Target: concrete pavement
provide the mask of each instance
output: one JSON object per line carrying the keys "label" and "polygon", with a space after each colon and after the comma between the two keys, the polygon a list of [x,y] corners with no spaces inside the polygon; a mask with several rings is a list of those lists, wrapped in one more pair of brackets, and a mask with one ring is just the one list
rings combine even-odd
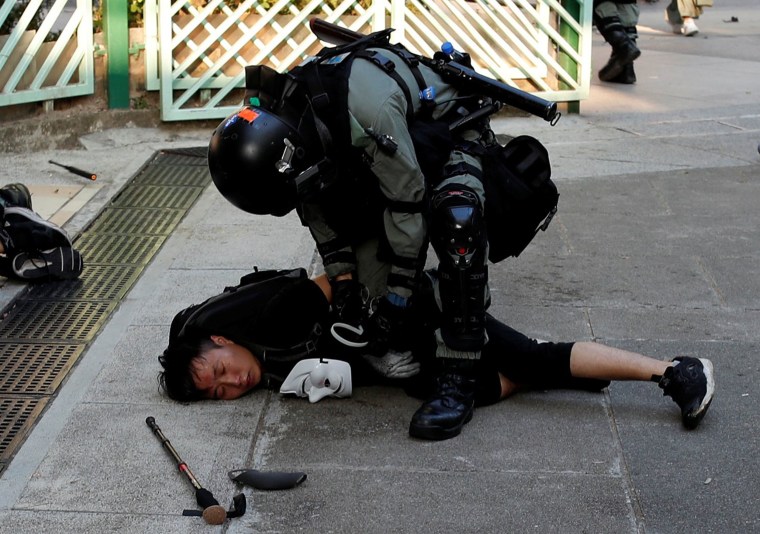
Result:
{"label": "concrete pavement", "polygon": [[[690,38],[673,35],[663,19],[664,4],[642,4],[636,86],[594,83],[579,115],[567,115],[553,128],[536,118],[506,118],[493,121],[498,133],[535,135],[548,146],[561,196],[558,218],[521,256],[492,267],[493,315],[534,337],[558,340],[593,339],[663,359],[686,353],[714,360],[718,390],[711,410],[697,431],[681,429],[677,408],[653,383],[614,383],[604,394],[536,390],[479,411],[460,437],[436,444],[409,439],[407,424],[419,402],[389,388],[360,388],[350,400],[327,399],[314,405],[263,391],[236,401],[177,405],[158,394],[155,379],[173,313],[230,285],[252,267],[313,266],[314,251],[307,233],[292,215],[282,219],[254,217],[232,209],[211,186],[205,190],[84,355],[0,479],[0,532],[394,532],[653,532],[760,532],[758,423],[760,363],[760,248],[758,200],[760,196],[760,12],[757,0],[721,0],[698,21],[702,33]],[[49,158],[98,171],[100,189],[65,225],[74,234],[84,228],[157,149],[206,145],[211,129],[189,126],[182,132],[147,127],[110,129],[85,135],[78,150],[44,150],[3,156],[0,183],[20,180],[35,185],[76,186],[81,180],[49,168]],[[240,490],[248,496],[248,513],[217,528],[179,514],[195,504],[191,489],[144,423],[151,414],[201,481],[226,507]],[[308,472],[307,482],[295,489],[278,493],[239,488],[227,479],[227,471],[244,467]],[[596,35],[594,53],[597,68],[605,63],[610,50]],[[8,282],[0,290],[5,306],[22,287]]]}

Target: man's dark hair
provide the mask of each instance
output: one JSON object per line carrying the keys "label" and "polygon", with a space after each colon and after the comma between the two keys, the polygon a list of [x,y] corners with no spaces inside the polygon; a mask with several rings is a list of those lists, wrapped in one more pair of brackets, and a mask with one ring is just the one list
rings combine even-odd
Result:
{"label": "man's dark hair", "polygon": [[171,399],[182,402],[189,402],[204,399],[203,392],[196,387],[192,370],[193,361],[202,357],[201,355],[207,351],[213,349],[216,345],[209,336],[198,334],[196,335],[185,335],[172,341],[169,346],[158,359],[164,369],[158,376],[159,388],[165,392]]}

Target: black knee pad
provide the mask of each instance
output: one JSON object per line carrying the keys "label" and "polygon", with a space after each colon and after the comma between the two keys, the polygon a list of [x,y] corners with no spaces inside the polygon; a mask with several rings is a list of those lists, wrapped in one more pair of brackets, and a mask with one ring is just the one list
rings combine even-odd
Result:
{"label": "black knee pad", "polygon": [[438,273],[442,315],[441,320],[441,333],[447,346],[458,351],[479,351],[485,343],[485,315],[487,296],[487,238],[485,221],[480,200],[472,189],[461,186],[452,186],[438,192],[432,197],[430,231],[431,241],[439,259]]}
{"label": "black knee pad", "polygon": [[433,195],[431,202],[430,236],[432,244],[442,264],[450,265],[458,269],[465,269],[472,265],[485,264],[487,249],[487,238],[485,220],[481,203],[477,195],[471,188],[463,186],[447,187]]}

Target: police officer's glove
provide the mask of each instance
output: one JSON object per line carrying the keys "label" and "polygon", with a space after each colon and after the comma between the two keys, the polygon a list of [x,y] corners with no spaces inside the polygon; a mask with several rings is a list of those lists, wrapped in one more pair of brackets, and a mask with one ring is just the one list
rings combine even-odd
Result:
{"label": "police officer's glove", "polygon": [[389,351],[402,352],[406,351],[411,347],[413,339],[413,331],[410,311],[407,305],[400,306],[393,304],[387,296],[379,299],[377,307],[370,317],[366,328],[369,341],[368,352],[376,356],[383,356]]}
{"label": "police officer's glove", "polygon": [[397,352],[390,350],[380,357],[369,354],[362,355],[363,358],[376,373],[386,378],[397,379],[408,378],[417,375],[420,371],[420,363],[414,359],[411,351]]}
{"label": "police officer's glove", "polygon": [[360,326],[364,319],[364,301],[362,297],[362,286],[356,279],[344,279],[330,282],[332,290],[332,305],[335,312],[335,321],[338,322],[356,326]]}

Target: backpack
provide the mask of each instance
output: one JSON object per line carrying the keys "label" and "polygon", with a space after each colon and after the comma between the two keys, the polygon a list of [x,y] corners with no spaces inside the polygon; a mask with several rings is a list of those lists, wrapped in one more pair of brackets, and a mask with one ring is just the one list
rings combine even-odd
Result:
{"label": "backpack", "polygon": [[232,338],[254,351],[263,362],[273,358],[279,362],[290,361],[297,361],[313,353],[322,330],[321,325],[317,322],[301,330],[310,330],[298,339],[292,339],[286,345],[261,342],[267,338],[266,327],[262,327],[272,306],[278,304],[278,297],[294,284],[309,279],[304,268],[277,270],[256,270],[242,277],[238,285],[225,288],[223,292],[200,303],[184,309],[175,316],[170,327],[169,348],[183,336],[201,334],[216,334]]}

